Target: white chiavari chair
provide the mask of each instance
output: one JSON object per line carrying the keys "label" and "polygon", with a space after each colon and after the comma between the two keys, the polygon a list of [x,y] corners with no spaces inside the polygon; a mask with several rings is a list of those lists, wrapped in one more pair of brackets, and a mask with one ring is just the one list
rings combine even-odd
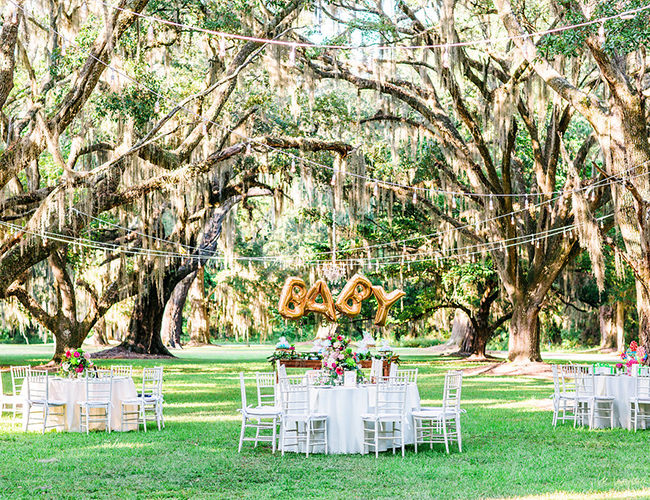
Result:
{"label": "white chiavari chair", "polygon": [[[270,406],[261,403],[256,407],[247,404],[246,387],[244,373],[240,373],[240,386],[242,407],[238,411],[242,414],[242,419],[238,452],[241,452],[242,446],[244,441],[249,441],[254,442],[256,447],[259,442],[270,442],[272,446],[272,453],[275,453],[278,435],[277,430],[282,414],[282,409],[274,405]],[[255,429],[255,437],[246,437],[246,428]],[[265,434],[266,431],[271,431],[271,435]],[[275,379],[275,373],[271,374]]]}
{"label": "white chiavari chair", "polygon": [[460,416],[463,411],[460,407],[462,388],[462,371],[451,371],[446,372],[443,393],[443,407],[424,407],[412,412],[414,427],[416,454],[419,444],[429,444],[432,449],[434,443],[444,443],[446,451],[449,454],[449,443],[457,442],[460,452],[462,452],[462,441]]}
{"label": "white chiavari chair", "polygon": [[[33,409],[42,408],[42,419],[36,418],[36,422],[43,422],[42,433],[48,428],[66,427],[66,402],[62,400],[55,400],[50,397],[50,392],[49,373],[46,371],[37,371],[30,368],[24,382],[26,386],[25,410],[27,414],[24,425],[24,430],[28,431]],[[56,424],[48,425],[49,416],[56,417],[62,417],[62,424]],[[51,409],[61,409],[61,413],[51,412]]]}
{"label": "white chiavari chair", "polygon": [[286,449],[294,446],[299,453],[301,444],[303,444],[307,458],[313,446],[324,445],[326,455],[328,451],[328,442],[327,427],[328,415],[312,411],[310,403],[309,386],[304,376],[286,376],[279,379],[282,405],[280,444],[283,456]]}
{"label": "white chiavari chair", "polygon": [[112,400],[113,378],[111,370],[98,370],[93,374],[88,374],[85,378],[85,393],[86,397],[85,401],[77,403],[79,407],[80,425],[80,429],[83,433],[84,427],[88,435],[91,423],[104,423],[106,432],[111,433],[111,416],[113,404]]}
{"label": "white chiavari chair", "polygon": [[628,424],[628,428],[630,431],[633,424],[635,433],[638,428],[639,419],[641,419],[644,424],[644,428],[647,428],[647,424],[650,419],[650,411],[641,411],[644,407],[650,409],[650,374],[648,371],[648,367],[639,367],[635,380],[636,391],[634,396],[630,398],[630,420]]}
{"label": "white chiavari chair", "polygon": [[132,373],[133,367],[130,365],[113,365],[110,370],[113,378],[132,378]]}
{"label": "white chiavari chair", "polygon": [[395,454],[396,445],[400,445],[404,457],[404,436],[406,392],[408,385],[407,377],[395,374],[394,376],[380,377],[376,386],[374,412],[361,415],[363,423],[363,453],[369,453],[370,447],[374,448],[375,455],[377,458],[381,442],[389,442],[393,449],[393,454]]}
{"label": "white chiavari chair", "polygon": [[[121,400],[121,427],[124,432],[126,425],[135,423],[139,426],[142,423],[145,433],[147,430],[146,420],[155,420],[159,431],[164,425],[164,421],[162,409],[164,400],[162,392],[163,374],[163,367],[154,367],[152,368],[144,368],[142,382],[142,392],[135,398]],[[137,406],[136,411],[127,407]],[[148,411],[152,415],[147,417]]]}
{"label": "white chiavari chair", "polygon": [[610,422],[610,428],[614,428],[614,415],[613,411],[614,397],[598,395],[596,393],[594,372],[592,366],[583,367],[575,372],[574,424],[574,428],[577,424],[583,425],[587,423],[590,429],[594,429],[596,418],[609,418]]}

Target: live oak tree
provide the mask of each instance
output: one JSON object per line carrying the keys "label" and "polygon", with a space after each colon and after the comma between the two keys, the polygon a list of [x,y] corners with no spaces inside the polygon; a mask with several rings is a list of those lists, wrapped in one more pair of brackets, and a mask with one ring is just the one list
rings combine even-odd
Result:
{"label": "live oak tree", "polygon": [[[526,34],[528,29],[540,27],[529,24],[526,10],[515,6],[508,0],[494,0],[499,15],[514,43],[528,63],[553,91],[588,121],[597,139],[604,157],[604,169],[607,174],[623,181],[612,186],[616,221],[625,245],[616,245],[616,239],[608,235],[606,242],[612,245],[633,271],[636,279],[636,305],[639,317],[639,340],[646,348],[650,347],[650,226],[648,219],[650,150],[648,138],[646,100],[648,86],[647,71],[647,47],[650,36],[648,9],[587,26],[582,29],[538,41],[540,51]],[[561,3],[549,2],[549,19],[540,19],[539,24],[559,26],[594,19],[613,16],[645,6],[644,2],[635,1],[611,2],[592,2],[570,1]],[[568,67],[577,66],[598,76],[598,86],[590,87],[571,77]],[[556,65],[553,60],[567,60],[567,64]]]}
{"label": "live oak tree", "polygon": [[[378,5],[356,5],[334,2],[338,15],[324,11],[344,23],[372,34],[384,45],[410,45],[435,46],[418,51],[384,49],[384,57],[362,62],[331,51],[304,50],[301,58],[305,72],[318,79],[346,82],[359,90],[377,94],[378,111],[364,120],[409,129],[411,137],[426,136],[436,143],[437,153],[419,177],[407,176],[407,181],[427,190],[431,187],[459,193],[458,199],[425,197],[422,190],[414,203],[433,220],[444,222],[443,228],[454,228],[458,239],[436,247],[436,238],[428,241],[420,250],[454,254],[456,246],[465,247],[458,254],[489,252],[513,310],[510,322],[509,358],[514,361],[540,361],[539,313],[551,285],[572,258],[582,250],[577,238],[598,229],[593,215],[608,199],[607,189],[598,188],[599,172],[585,166],[596,140],[575,121],[573,106],[548,98],[548,89],[526,60],[506,47],[476,49],[444,46],[459,41],[455,1],[443,2],[437,12],[440,23],[424,24],[425,15],[398,1],[396,13],[387,13]],[[475,17],[464,16],[462,30],[477,33],[482,26],[476,21],[492,15],[486,8],[463,4]],[[405,198],[413,195],[389,184],[378,183],[378,189],[394,191]],[[595,267],[602,264],[597,249],[586,245],[592,254]],[[574,145],[571,154],[564,145],[567,136],[572,136]],[[576,224],[580,230],[568,232],[562,228]],[[595,184],[587,198],[583,189]],[[350,6],[347,17],[340,14]]]}

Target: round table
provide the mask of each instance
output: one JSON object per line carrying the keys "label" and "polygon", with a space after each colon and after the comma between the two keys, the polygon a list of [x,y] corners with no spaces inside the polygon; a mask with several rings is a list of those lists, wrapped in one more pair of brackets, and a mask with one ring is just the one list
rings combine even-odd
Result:
{"label": "round table", "polygon": [[[53,400],[61,400],[66,402],[66,426],[64,430],[80,432],[79,409],[78,403],[86,401],[86,384],[85,379],[67,379],[54,377],[49,379],[49,398]],[[129,377],[113,377],[113,384],[111,401],[113,405],[111,409],[111,431],[121,431],[121,400],[138,397],[133,379]],[[90,429],[104,430],[105,426],[103,423],[90,424]],[[50,415],[47,421],[61,423],[61,417]],[[136,424],[129,424],[125,430],[137,430]],[[23,384],[23,394],[26,398],[27,384]],[[30,427],[42,426],[42,423],[30,423]],[[23,426],[27,419],[26,411],[23,415]],[[104,411],[99,409],[91,409],[91,413]],[[40,412],[42,407],[37,407],[32,412]]]}
{"label": "round table", "polygon": [[[376,396],[376,385],[362,385],[353,387],[337,386],[333,387],[329,386],[324,387],[314,386],[310,387],[311,410],[317,413],[326,413],[328,417],[328,452],[332,454],[342,454],[363,453],[363,423],[360,415],[370,412],[374,404]],[[404,429],[405,443],[410,444],[414,442],[414,437],[412,421],[412,408],[419,408],[420,402],[419,392],[416,384],[409,384],[406,395]],[[315,452],[324,452],[324,449],[316,449]]]}
{"label": "round table", "polygon": [[[636,396],[636,377],[625,375],[595,374],[596,388],[596,395],[611,396],[615,397],[613,406],[614,418],[614,425],[618,427],[629,428],[630,414],[630,398]],[[609,427],[609,419],[598,419],[595,423],[595,427]],[[641,406],[639,411],[644,411],[645,406]],[[641,424],[642,429],[644,424]]]}

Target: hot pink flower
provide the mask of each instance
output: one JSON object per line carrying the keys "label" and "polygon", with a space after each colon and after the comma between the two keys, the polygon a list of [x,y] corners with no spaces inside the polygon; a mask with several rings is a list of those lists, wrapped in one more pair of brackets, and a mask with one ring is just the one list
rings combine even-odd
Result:
{"label": "hot pink flower", "polygon": [[337,367],[336,369],[336,373],[339,375],[342,375],[343,373],[343,369],[341,367]]}
{"label": "hot pink flower", "polygon": [[71,354],[71,353],[68,349],[65,354],[66,357],[70,358]]}
{"label": "hot pink flower", "polygon": [[632,366],[633,365],[638,364],[638,361],[635,359],[631,358],[627,361],[626,365],[628,368]]}
{"label": "hot pink flower", "polygon": [[74,356],[75,358],[79,358],[80,357],[80,353],[77,351],[75,351]]}
{"label": "hot pink flower", "polygon": [[343,336],[339,335],[338,337],[337,335],[337,339],[338,341],[342,341],[344,340]]}
{"label": "hot pink flower", "polygon": [[83,372],[84,369],[83,366],[79,366],[75,369],[77,373],[79,373]]}

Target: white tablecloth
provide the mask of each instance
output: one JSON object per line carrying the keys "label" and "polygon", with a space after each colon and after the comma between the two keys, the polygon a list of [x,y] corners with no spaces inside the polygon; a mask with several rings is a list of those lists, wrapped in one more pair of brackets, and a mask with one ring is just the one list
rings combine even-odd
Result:
{"label": "white tablecloth", "polygon": [[[630,398],[636,396],[636,378],[632,376],[622,375],[615,376],[611,375],[599,374],[595,376],[596,395],[612,396],[615,398],[613,406],[614,414],[614,425],[618,427],[628,428],[630,416]],[[609,427],[609,420],[600,418],[595,423],[595,427]],[[641,412],[645,409],[642,405]]]}
{"label": "white tablecloth", "polygon": [[[310,395],[312,410],[317,413],[326,413],[328,417],[328,452],[332,454],[340,454],[363,453],[363,423],[360,415],[370,412],[375,403],[376,393],[376,386],[368,385],[369,386],[347,387],[342,386],[328,387],[310,387]],[[414,435],[411,415],[413,407],[419,408],[420,401],[419,392],[416,384],[409,384],[406,397],[406,414],[404,424],[405,443],[414,443]],[[315,447],[315,452],[324,452],[324,448]]]}
{"label": "white tablecloth", "polygon": [[[49,378],[49,398],[53,400],[61,400],[66,402],[66,430],[80,432],[79,407],[77,403],[86,401],[86,388],[84,379],[64,379],[58,378]],[[137,392],[132,378],[128,377],[113,378],[111,418],[111,430],[121,431],[121,400],[137,397]],[[61,421],[61,417],[50,416],[48,418],[48,426]],[[105,425],[101,423],[90,424],[90,429],[104,429]],[[32,409],[33,414],[41,413],[37,418],[42,418],[42,406]],[[37,424],[32,420],[29,427],[33,430],[37,426],[42,426],[42,422]],[[136,430],[135,424],[131,424],[126,430]],[[103,414],[101,409],[92,409],[90,413],[99,412]],[[23,387],[23,394],[26,398],[26,383]],[[23,423],[27,420],[26,411],[23,417]],[[54,409],[58,414],[60,409]]]}

